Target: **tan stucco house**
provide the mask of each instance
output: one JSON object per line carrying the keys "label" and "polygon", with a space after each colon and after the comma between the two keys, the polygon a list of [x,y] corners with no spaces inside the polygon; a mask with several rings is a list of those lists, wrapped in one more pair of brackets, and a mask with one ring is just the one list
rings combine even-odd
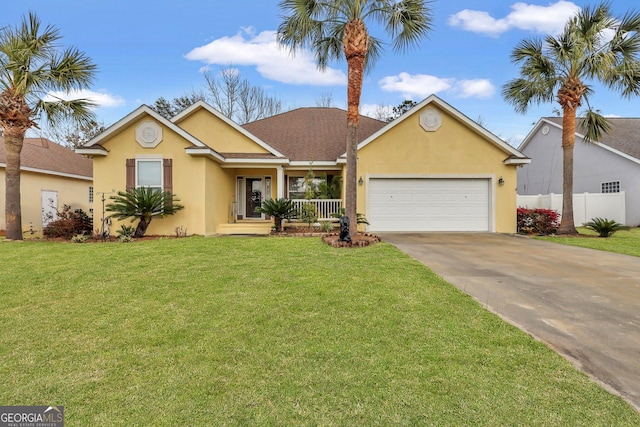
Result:
{"label": "tan stucco house", "polygon": [[[75,153],[70,149],[44,138],[25,138],[21,154],[21,208],[23,232],[40,235],[43,228],[50,219],[54,218],[57,211],[62,209],[63,205],[68,205],[75,209],[81,209],[91,216],[91,211],[93,204],[92,160]],[[6,230],[5,207],[5,179],[6,159],[4,141],[0,137],[0,230]]]}
{"label": "tan stucco house", "polygon": [[[120,191],[137,186],[151,186],[175,193],[186,208],[174,216],[152,221],[148,234],[173,234],[178,227],[186,228],[188,233],[207,235],[221,234],[268,233],[272,222],[254,209],[266,198],[303,198],[305,176],[311,168],[316,176],[330,179],[345,174],[346,111],[335,108],[301,108],[241,126],[233,122],[205,103],[198,102],[168,121],[147,106],[141,106],[75,152],[94,157],[94,186],[97,192]],[[430,96],[395,121],[387,123],[362,116],[359,124],[358,169],[358,210],[368,218],[368,231],[467,231],[516,232],[516,166],[530,162],[528,158],[436,96]],[[322,219],[341,206],[342,200],[314,200]]]}

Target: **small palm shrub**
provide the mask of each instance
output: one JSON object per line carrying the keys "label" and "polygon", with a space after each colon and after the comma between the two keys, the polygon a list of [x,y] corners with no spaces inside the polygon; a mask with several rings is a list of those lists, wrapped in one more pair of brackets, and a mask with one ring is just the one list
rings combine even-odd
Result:
{"label": "small palm shrub", "polygon": [[120,230],[117,230],[117,239],[121,241],[126,238],[130,238],[134,235],[135,231],[134,227],[122,224]]}
{"label": "small palm shrub", "polygon": [[149,187],[141,187],[125,192],[119,191],[116,195],[109,198],[114,201],[106,206],[106,212],[113,212],[110,216],[119,220],[123,220],[131,218],[132,222],[138,219],[139,221],[133,236],[135,238],[139,238],[143,237],[153,217],[162,217],[166,215],[173,215],[185,207],[175,202],[179,201],[175,194],[168,192],[162,192]]}
{"label": "small palm shrub", "polygon": [[598,233],[600,237],[608,238],[612,235],[622,227],[622,225],[614,220],[610,220],[597,217],[584,224],[585,227]]}
{"label": "small palm shrub", "polygon": [[275,231],[279,232],[282,231],[282,220],[291,218],[296,215],[296,208],[294,203],[291,199],[280,198],[278,199],[268,199],[263,201],[261,205],[257,210],[259,212],[274,218]]}

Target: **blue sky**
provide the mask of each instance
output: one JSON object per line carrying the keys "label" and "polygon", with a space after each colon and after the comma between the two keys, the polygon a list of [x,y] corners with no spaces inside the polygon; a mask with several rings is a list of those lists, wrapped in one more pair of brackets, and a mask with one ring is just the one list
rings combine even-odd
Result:
{"label": "blue sky", "polygon": [[[75,46],[89,55],[100,69],[94,85],[86,95],[100,104],[95,113],[109,126],[144,103],[151,104],[159,97],[173,98],[204,86],[203,69],[215,72],[231,64],[255,86],[263,87],[267,94],[280,99],[286,109],[314,106],[323,95],[330,94],[336,107],[346,108],[346,61],[332,63],[324,74],[317,71],[311,54],[300,53],[293,57],[276,45],[275,32],[281,20],[278,1],[250,0],[229,1],[213,0],[186,0],[176,1],[154,0],[22,0],[9,2],[0,15],[0,26],[15,25],[28,11],[35,11],[45,24],[53,24],[61,30],[64,44]],[[395,53],[388,48],[365,79],[361,101],[363,113],[376,111],[377,106],[396,106],[406,99],[419,101],[434,93],[473,120],[481,120],[485,127],[516,147],[541,116],[552,115],[557,103],[533,108],[525,115],[517,114],[501,97],[501,88],[509,80],[518,76],[518,70],[510,61],[509,54],[520,40],[558,32],[570,15],[593,2],[540,0],[518,1],[437,0],[431,3],[435,25],[429,37],[407,52]],[[640,117],[640,100],[622,100],[617,94],[595,85],[596,94],[591,104],[605,115],[619,117]],[[614,12],[620,17],[631,7],[627,1],[612,1]],[[372,27],[371,33],[386,40],[385,35]]]}

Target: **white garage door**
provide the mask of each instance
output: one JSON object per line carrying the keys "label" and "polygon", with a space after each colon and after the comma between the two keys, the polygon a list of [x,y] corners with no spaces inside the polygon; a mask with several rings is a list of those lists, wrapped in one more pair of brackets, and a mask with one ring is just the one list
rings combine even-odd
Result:
{"label": "white garage door", "polygon": [[489,231],[490,208],[489,187],[489,179],[483,179],[386,178],[370,178],[368,185],[368,206],[367,217],[371,231]]}

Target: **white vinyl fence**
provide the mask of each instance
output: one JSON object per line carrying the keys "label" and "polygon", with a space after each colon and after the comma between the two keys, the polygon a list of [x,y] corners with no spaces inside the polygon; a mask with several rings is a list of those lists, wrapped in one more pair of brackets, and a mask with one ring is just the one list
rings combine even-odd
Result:
{"label": "white vinyl fence", "polygon": [[[596,217],[611,219],[620,223],[626,225],[626,216],[625,191],[617,193],[582,193],[573,195],[574,222],[576,226],[580,226],[585,223]],[[557,211],[561,216],[562,212],[562,194],[552,194],[542,195],[517,195],[517,201],[518,207],[551,209]]]}

